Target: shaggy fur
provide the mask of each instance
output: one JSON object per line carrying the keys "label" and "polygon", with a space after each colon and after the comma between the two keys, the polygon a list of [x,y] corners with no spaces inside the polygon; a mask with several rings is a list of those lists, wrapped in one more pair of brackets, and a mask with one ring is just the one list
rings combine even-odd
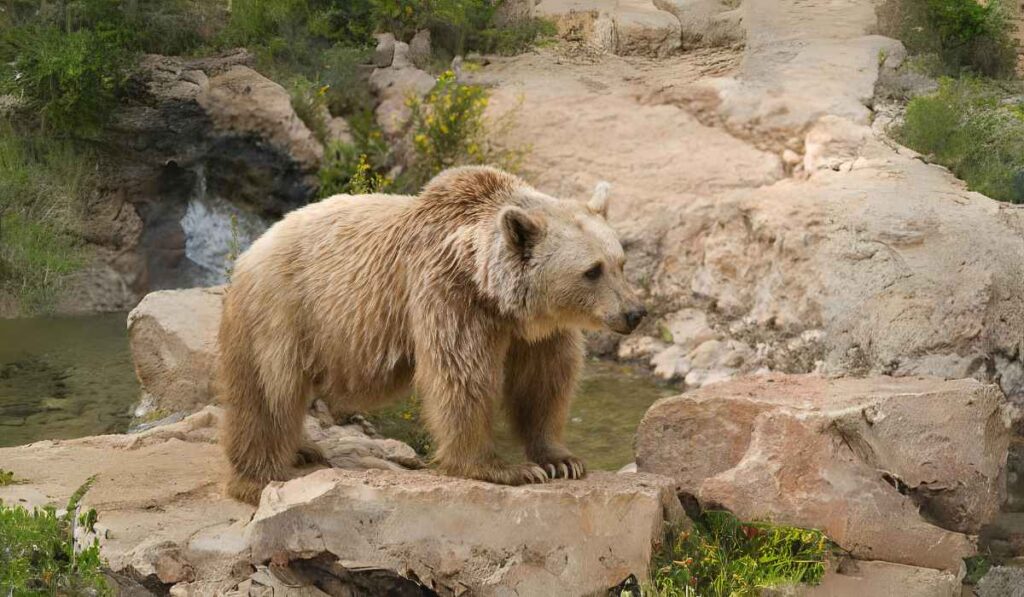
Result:
{"label": "shaggy fur", "polygon": [[[622,275],[623,251],[604,219],[607,189],[601,189],[589,203],[560,200],[541,194],[516,177],[494,169],[475,167],[448,170],[433,180],[419,196],[336,196],[290,213],[253,244],[237,261],[222,316],[218,384],[227,412],[223,443],[234,474],[227,489],[232,496],[254,504],[268,481],[285,479],[293,464],[322,461],[323,455],[301,432],[308,401],[314,394],[324,399],[335,413],[362,411],[404,394],[413,386],[421,397],[424,419],[434,439],[437,465],[448,474],[507,484],[537,483],[556,476],[579,478],[585,467],[562,443],[562,433],[582,357],[581,329],[605,326],[626,334],[644,313]],[[496,455],[492,441],[492,401],[500,395],[531,463],[510,465]]]}

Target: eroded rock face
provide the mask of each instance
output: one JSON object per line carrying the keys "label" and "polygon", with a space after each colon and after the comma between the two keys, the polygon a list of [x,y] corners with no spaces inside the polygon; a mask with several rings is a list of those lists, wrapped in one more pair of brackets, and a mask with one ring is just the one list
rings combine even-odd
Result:
{"label": "eroded rock face", "polygon": [[143,391],[142,401],[135,413],[136,417],[195,411],[213,402],[213,377],[217,351],[217,333],[219,328],[224,287],[160,291],[148,294],[128,316],[129,340],[136,372]]}
{"label": "eroded rock face", "polygon": [[292,109],[288,92],[249,67],[253,56],[242,50],[218,56],[192,60],[152,55],[143,57],[128,86],[129,91],[110,122],[108,150],[101,156],[99,193],[89,202],[83,215],[85,238],[94,249],[98,265],[72,281],[59,310],[79,313],[131,308],[148,290],[195,285],[201,270],[186,257],[186,240],[182,222],[191,201],[217,198],[265,217],[276,217],[309,201],[315,194],[322,147]]}
{"label": "eroded rock face", "polygon": [[999,388],[970,380],[952,381],[880,378],[828,380],[817,376],[756,376],[710,386],[656,403],[643,418],[637,437],[637,470],[672,476],[681,491],[695,495],[702,504],[723,506],[744,519],[762,519],[820,529],[858,558],[957,571],[963,558],[975,551],[973,535],[997,514],[1005,492],[1005,466],[1010,434],[1011,412]]}
{"label": "eroded rock face", "polygon": [[338,470],[323,470],[296,481],[268,486],[247,533],[254,563],[308,557],[325,552],[343,560],[354,560],[410,571],[429,586],[458,593],[467,590],[476,595],[583,595],[605,591],[632,573],[641,576],[649,567],[652,545],[660,540],[664,519],[682,516],[670,480],[656,475],[593,473],[581,481],[557,481],[541,485],[509,487],[467,480],[440,477],[430,473],[354,473]]}
{"label": "eroded rock face", "polygon": [[899,597],[960,597],[962,586],[959,575],[949,572],[877,561],[845,561],[837,571],[827,573],[819,586],[803,587],[795,592],[802,597],[880,597],[884,596]]}

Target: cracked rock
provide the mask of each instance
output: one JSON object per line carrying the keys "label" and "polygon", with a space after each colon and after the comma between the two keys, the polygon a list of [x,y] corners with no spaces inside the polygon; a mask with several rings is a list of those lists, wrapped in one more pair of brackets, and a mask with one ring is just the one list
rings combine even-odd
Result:
{"label": "cracked rock", "polygon": [[924,378],[827,379],[812,375],[791,376],[774,374],[722,383],[655,403],[642,420],[637,437],[637,470],[674,477],[680,491],[695,495],[703,504],[726,508],[744,519],[763,520],[821,529],[855,557],[957,572],[962,558],[975,552],[975,534],[998,513],[1005,491],[1007,450],[1011,433],[1010,407],[998,387],[971,380],[946,381]]}

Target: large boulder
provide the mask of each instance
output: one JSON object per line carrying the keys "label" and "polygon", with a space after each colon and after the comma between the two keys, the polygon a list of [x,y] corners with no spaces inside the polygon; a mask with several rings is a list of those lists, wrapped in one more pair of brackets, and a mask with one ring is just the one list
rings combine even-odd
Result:
{"label": "large boulder", "polygon": [[148,294],[128,315],[128,332],[134,366],[143,391],[142,400],[135,413],[136,417],[162,416],[178,412],[193,412],[213,402],[212,382],[217,350],[217,334],[219,329],[224,287],[160,291]]}
{"label": "large boulder", "polygon": [[694,495],[704,505],[728,508],[744,519],[767,520],[820,529],[857,558],[957,571],[962,558],[975,552],[974,534],[995,517],[1004,498],[1006,457],[1010,438],[1010,410],[999,388],[972,380],[951,381],[883,378],[831,380],[816,376],[768,375],[711,385],[690,393],[658,401],[646,414],[639,427],[636,446],[638,470],[672,476],[680,491]]}
{"label": "large boulder", "polygon": [[834,571],[829,571],[818,586],[802,587],[795,592],[801,597],[960,597],[963,586],[959,575],[950,572],[877,561],[857,561],[849,560],[844,562]]}
{"label": "large boulder", "polygon": [[428,473],[355,473],[338,470],[322,470],[296,481],[273,484],[262,493],[261,504],[247,530],[254,563],[308,558],[327,553],[343,561],[357,561],[409,572],[444,594],[505,595],[588,595],[606,591],[633,573],[642,579],[649,569],[653,545],[661,540],[665,520],[683,516],[670,479],[654,475],[594,473],[581,481],[558,481],[540,485],[509,487],[468,480],[446,478]]}

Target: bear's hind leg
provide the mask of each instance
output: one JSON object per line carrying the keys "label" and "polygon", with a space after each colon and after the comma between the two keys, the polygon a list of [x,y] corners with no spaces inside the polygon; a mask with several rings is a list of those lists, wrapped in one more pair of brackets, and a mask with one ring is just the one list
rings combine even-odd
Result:
{"label": "bear's hind leg", "polygon": [[[223,322],[220,339],[221,355],[218,379],[222,400],[226,408],[222,444],[233,472],[227,486],[229,495],[247,503],[257,504],[262,490],[271,481],[287,480],[298,453],[303,435],[302,425],[306,414],[306,394],[299,359],[281,359],[281,355],[296,354],[286,335],[278,335],[274,342],[279,351],[263,350],[245,334],[232,334],[236,329],[227,310],[228,321]],[[261,363],[256,361],[258,354],[266,355]]]}

